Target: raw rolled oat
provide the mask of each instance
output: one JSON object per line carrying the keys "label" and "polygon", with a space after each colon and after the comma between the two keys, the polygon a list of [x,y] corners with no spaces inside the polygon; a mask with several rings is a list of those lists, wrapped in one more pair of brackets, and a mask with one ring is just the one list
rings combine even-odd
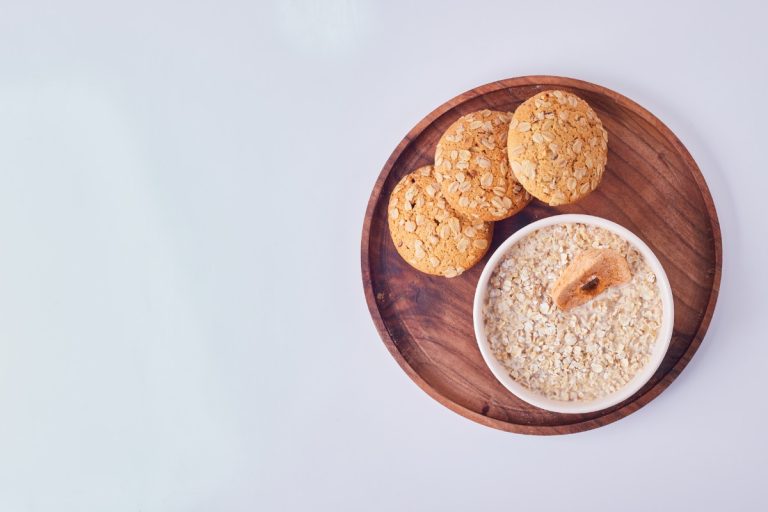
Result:
{"label": "raw rolled oat", "polygon": [[[492,351],[514,380],[529,389],[552,399],[568,401],[595,399],[613,393],[626,385],[649,360],[662,321],[662,306],[660,292],[653,273],[639,252],[625,240],[606,229],[582,224],[561,224],[546,227],[529,234],[513,246],[491,275],[483,315],[488,342]],[[551,287],[577,254],[590,249],[612,249],[625,257],[633,276],[628,283],[610,288],[589,302],[565,311],[555,306],[550,297]]]}

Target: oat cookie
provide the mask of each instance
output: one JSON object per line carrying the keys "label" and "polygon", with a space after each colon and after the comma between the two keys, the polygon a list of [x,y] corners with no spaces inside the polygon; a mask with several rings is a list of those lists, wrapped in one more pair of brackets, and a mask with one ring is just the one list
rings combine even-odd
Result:
{"label": "oat cookie", "polygon": [[448,202],[459,212],[488,221],[500,220],[512,216],[530,202],[531,198],[509,169],[506,147],[510,114],[505,112],[483,110],[462,117],[452,124],[442,136],[437,144],[435,158],[435,175]]}
{"label": "oat cookie", "polygon": [[593,191],[600,183],[607,160],[607,134],[599,118],[586,102],[574,94],[556,90],[540,92],[522,103],[513,114],[508,133],[508,149],[510,165],[515,176],[531,195],[553,206],[575,202]]}
{"label": "oat cookie", "polygon": [[492,236],[492,224],[460,214],[447,203],[433,174],[433,166],[429,165],[418,169],[402,178],[392,191],[388,207],[388,220],[391,237],[399,254],[412,266],[425,273],[454,278],[478,262],[488,250]]}

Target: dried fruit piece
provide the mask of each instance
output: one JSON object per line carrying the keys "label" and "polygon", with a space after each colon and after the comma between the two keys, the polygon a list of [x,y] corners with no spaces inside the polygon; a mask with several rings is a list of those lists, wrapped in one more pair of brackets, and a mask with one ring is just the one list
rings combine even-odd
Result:
{"label": "dried fruit piece", "polygon": [[602,293],[609,287],[628,282],[631,278],[630,268],[625,258],[615,250],[609,249],[589,249],[577,255],[554,284],[552,288],[551,296],[556,305],[563,310],[567,310],[585,303]]}

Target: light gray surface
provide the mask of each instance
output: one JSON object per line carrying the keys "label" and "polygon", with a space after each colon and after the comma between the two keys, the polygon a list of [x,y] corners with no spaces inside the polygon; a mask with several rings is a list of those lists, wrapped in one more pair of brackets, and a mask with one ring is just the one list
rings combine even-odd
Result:
{"label": "light gray surface", "polygon": [[[431,2],[384,4],[338,0],[310,2],[43,2],[3,0],[0,11],[0,511],[34,511],[479,510],[497,505],[516,510],[764,510],[767,335],[766,142],[768,131],[765,8],[758,2],[641,2],[604,2],[494,2],[483,8]],[[616,89],[648,108],[670,126],[694,155],[711,187],[723,230],[725,262],[720,299],[709,334],[692,363],[665,394],[635,415],[605,428],[568,437],[538,438],[503,433],[474,424],[433,401],[405,376],[379,340],[365,306],[359,274],[359,240],[366,200],[380,169],[399,139],[430,110],[462,91],[499,78],[538,73],[579,77]]]}

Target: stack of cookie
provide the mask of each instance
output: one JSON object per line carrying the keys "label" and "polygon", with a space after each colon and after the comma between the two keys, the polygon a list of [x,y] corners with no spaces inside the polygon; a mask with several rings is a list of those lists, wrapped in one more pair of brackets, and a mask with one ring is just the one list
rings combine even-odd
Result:
{"label": "stack of cookie", "polygon": [[525,207],[534,197],[552,206],[575,202],[593,191],[600,183],[607,159],[607,134],[597,116],[585,101],[571,93],[560,91],[544,91],[525,101],[513,113],[485,110],[462,116],[444,132],[437,144],[434,165],[420,168],[405,176],[392,190],[388,211],[390,232],[397,251],[411,266],[429,274],[455,277],[478,262],[489,249],[494,222],[513,216]]}

